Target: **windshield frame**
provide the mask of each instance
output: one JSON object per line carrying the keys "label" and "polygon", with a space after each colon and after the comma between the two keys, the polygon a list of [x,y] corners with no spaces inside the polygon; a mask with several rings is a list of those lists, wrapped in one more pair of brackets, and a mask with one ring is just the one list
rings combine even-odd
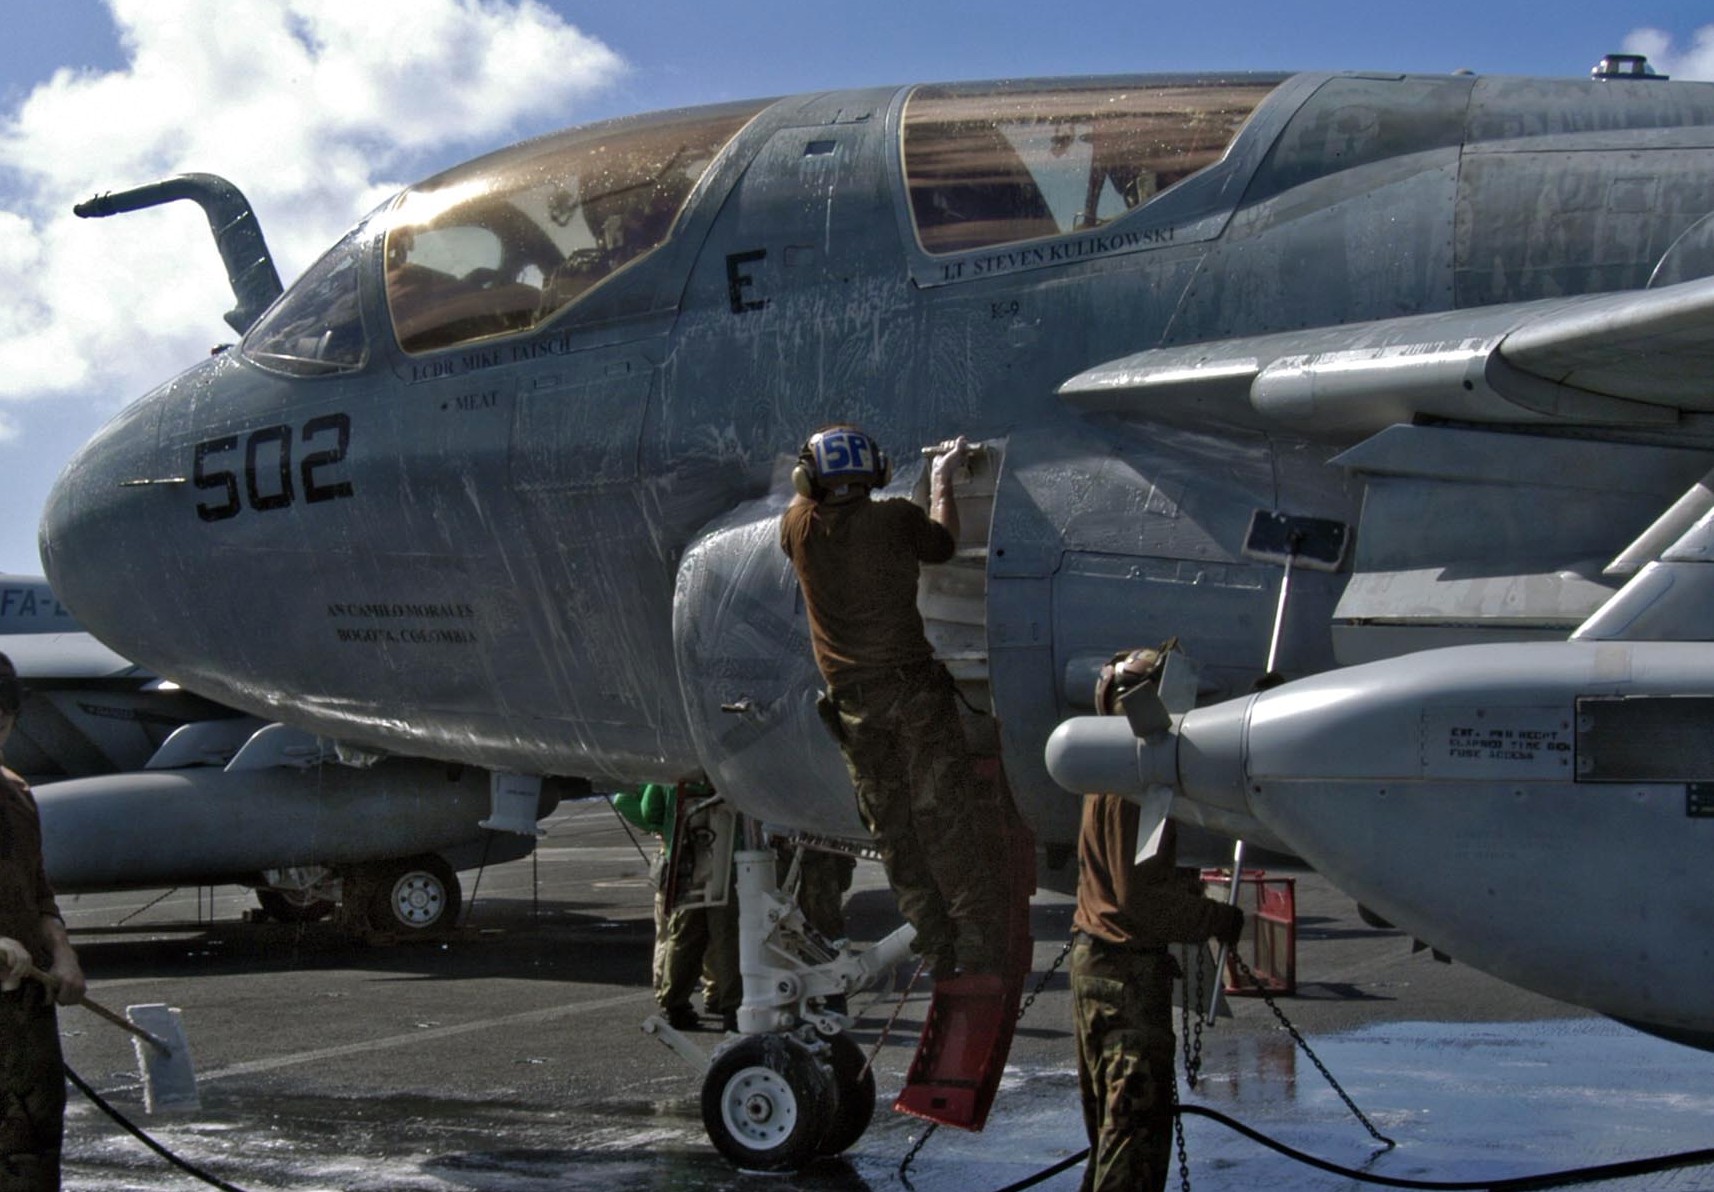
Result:
{"label": "windshield frame", "polygon": [[[371,265],[377,240],[376,227],[395,199],[390,198],[358,221],[306,267],[257,318],[240,339],[234,352],[240,359],[270,374],[301,380],[346,378],[366,372],[380,355],[376,343],[376,315],[370,290]],[[304,288],[314,274],[343,249],[350,274],[351,297],[362,348],[356,361],[333,361],[315,368],[313,359],[260,351],[259,342],[268,333],[277,314],[289,305],[305,300]],[[287,361],[299,361],[295,367]]]}

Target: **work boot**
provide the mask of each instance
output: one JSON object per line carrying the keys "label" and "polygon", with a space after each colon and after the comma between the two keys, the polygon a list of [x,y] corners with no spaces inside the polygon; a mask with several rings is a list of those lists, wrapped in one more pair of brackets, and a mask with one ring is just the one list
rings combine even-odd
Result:
{"label": "work boot", "polygon": [[668,1007],[665,1014],[668,1025],[679,1031],[700,1031],[702,1027],[701,1019],[693,1009],[687,1005]]}
{"label": "work boot", "polygon": [[1006,948],[991,946],[1000,941],[991,941],[976,931],[965,928],[960,931],[956,953],[958,970],[962,974],[999,974],[1005,969]]}
{"label": "work boot", "polygon": [[728,1010],[721,1013],[722,1029],[728,1033],[738,1033],[737,1010]]}
{"label": "work boot", "polygon": [[957,966],[957,975],[1001,975],[1004,970],[1004,962],[986,953],[973,953],[961,959]]}
{"label": "work boot", "polygon": [[956,965],[956,933],[949,924],[945,929],[919,929],[910,950],[923,961],[930,973],[938,978],[944,971],[948,976]]}

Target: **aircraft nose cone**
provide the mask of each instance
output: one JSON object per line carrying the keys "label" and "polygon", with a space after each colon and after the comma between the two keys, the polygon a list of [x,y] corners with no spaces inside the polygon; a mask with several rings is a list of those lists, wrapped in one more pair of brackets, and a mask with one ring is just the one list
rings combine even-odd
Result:
{"label": "aircraft nose cone", "polygon": [[91,633],[132,661],[145,662],[136,647],[142,620],[139,595],[162,590],[164,562],[159,532],[161,488],[183,489],[184,479],[175,487],[157,459],[157,431],[165,391],[158,391],[122,410],[73,456],[54,483],[39,526],[39,549],[44,572],[56,595]]}

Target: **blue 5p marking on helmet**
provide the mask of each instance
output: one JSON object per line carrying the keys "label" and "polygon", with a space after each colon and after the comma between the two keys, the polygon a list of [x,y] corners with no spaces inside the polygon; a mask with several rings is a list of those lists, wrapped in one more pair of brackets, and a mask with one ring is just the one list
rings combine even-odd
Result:
{"label": "blue 5p marking on helmet", "polygon": [[887,456],[868,435],[855,427],[835,426],[812,434],[800,452],[799,463],[793,474],[793,486],[803,495],[820,500],[832,490],[853,484],[882,487],[889,483],[891,467]]}
{"label": "blue 5p marking on helmet", "polygon": [[821,433],[811,441],[819,478],[825,483],[847,482],[854,479],[872,481],[878,471],[876,450],[872,441],[861,431],[839,429]]}

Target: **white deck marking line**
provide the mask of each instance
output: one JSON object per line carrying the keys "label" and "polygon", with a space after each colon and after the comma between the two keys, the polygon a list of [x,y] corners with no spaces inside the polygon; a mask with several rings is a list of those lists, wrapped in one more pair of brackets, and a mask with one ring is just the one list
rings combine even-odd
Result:
{"label": "white deck marking line", "polygon": [[601,1000],[547,1008],[456,1025],[424,1029],[385,1038],[307,1051],[266,1059],[244,1062],[209,1071],[198,1071],[197,1078],[200,1083],[233,1076],[253,1074],[330,1059],[409,1046],[500,1027],[537,1023],[612,1008],[636,1001],[652,1001],[651,995],[644,990]]}

